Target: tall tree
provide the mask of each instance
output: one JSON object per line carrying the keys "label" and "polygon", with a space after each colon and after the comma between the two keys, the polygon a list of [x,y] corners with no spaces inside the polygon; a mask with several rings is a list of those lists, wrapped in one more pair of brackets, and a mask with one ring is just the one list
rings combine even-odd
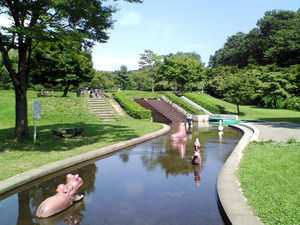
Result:
{"label": "tall tree", "polygon": [[222,66],[227,65],[243,67],[247,66],[249,63],[261,65],[273,64],[274,63],[282,67],[298,64],[300,63],[300,8],[297,12],[281,10],[276,10],[265,12],[264,17],[257,21],[257,28],[252,29],[247,35],[240,32],[228,38],[222,49],[217,50],[214,55],[210,57],[209,65],[212,67]]}
{"label": "tall tree", "polygon": [[91,85],[92,88],[97,88],[101,90],[103,90],[113,88],[115,87],[115,76],[112,72],[104,71],[96,71],[95,75],[92,80],[90,85]]}
{"label": "tall tree", "polygon": [[196,82],[198,82],[202,80],[204,75],[203,72],[204,72],[204,68],[203,64],[199,61],[193,58],[191,58],[184,56],[178,56],[174,56],[169,58],[165,58],[163,63],[162,63],[158,69],[158,79],[162,79],[172,83],[173,81],[175,86],[183,92],[187,83]]}
{"label": "tall tree", "polygon": [[117,81],[118,81],[120,85],[122,90],[128,89],[128,88],[130,85],[130,81],[128,73],[128,70],[126,66],[124,65],[121,66],[119,71],[117,71]]}
{"label": "tall tree", "polygon": [[264,61],[269,64],[275,63],[281,66],[287,66],[296,64],[300,64],[300,9],[295,12],[291,11],[279,10],[275,10],[266,12],[263,18],[258,21],[257,24],[263,38],[264,42]]}
{"label": "tall tree", "polygon": [[154,85],[155,75],[157,67],[158,61],[159,63],[162,57],[156,54],[151,50],[145,50],[143,54],[140,54],[140,59],[139,63],[141,67],[149,67],[151,70],[152,87],[152,91],[154,94]]}
{"label": "tall tree", "polygon": [[[9,17],[12,21],[12,25],[8,27],[0,26],[0,51],[2,55],[4,64],[9,73],[14,86],[16,99],[16,117],[14,137],[18,140],[29,138],[27,107],[27,89],[30,72],[31,56],[33,48],[41,41],[62,37],[67,32],[74,32],[74,35],[79,35],[92,45],[92,41],[105,42],[109,39],[107,32],[113,25],[112,14],[118,10],[107,4],[102,4],[107,0],[70,0],[72,1],[58,0],[53,1],[45,0],[29,1],[13,0],[0,0],[0,13]],[[9,51],[15,48],[18,52],[18,68],[14,69],[12,61],[9,55]],[[123,1],[141,3],[141,0],[125,0]]]}
{"label": "tall tree", "polygon": [[31,72],[32,82],[38,84],[49,85],[49,84],[53,86],[58,85],[62,86],[64,88],[63,97],[66,97],[69,90],[70,86],[78,87],[79,83],[84,82],[90,82],[94,75],[94,72],[91,53],[88,49],[84,49],[82,45],[83,40],[77,40],[73,38],[69,35],[65,35],[60,41],[52,42],[45,42],[41,43],[33,50],[32,59],[32,66]]}
{"label": "tall tree", "polygon": [[150,75],[152,71],[148,71],[152,69],[146,67],[136,71],[133,71],[130,77],[131,78],[131,82],[134,88],[141,91],[146,90],[150,90],[151,85],[152,81],[152,77]]}

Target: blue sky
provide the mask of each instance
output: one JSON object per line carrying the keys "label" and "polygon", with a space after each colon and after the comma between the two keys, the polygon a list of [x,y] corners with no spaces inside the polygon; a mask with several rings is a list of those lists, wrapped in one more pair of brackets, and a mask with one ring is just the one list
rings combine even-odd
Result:
{"label": "blue sky", "polygon": [[256,27],[256,22],[263,17],[265,12],[276,9],[297,11],[300,6],[300,0],[144,0],[144,4],[133,4],[119,1],[118,6],[121,10],[113,15],[113,19],[117,20],[113,30],[109,30],[110,38],[107,43],[96,44],[93,49],[93,56],[94,68],[98,70],[119,70],[121,65],[126,65],[129,70],[139,69],[138,63],[140,55],[147,49],[151,49],[155,53],[159,55],[168,55],[169,53],[184,52],[195,52],[200,54],[202,61],[207,65],[210,55],[214,54],[216,50],[220,49],[226,41],[228,37],[239,32],[247,33],[252,29]]}

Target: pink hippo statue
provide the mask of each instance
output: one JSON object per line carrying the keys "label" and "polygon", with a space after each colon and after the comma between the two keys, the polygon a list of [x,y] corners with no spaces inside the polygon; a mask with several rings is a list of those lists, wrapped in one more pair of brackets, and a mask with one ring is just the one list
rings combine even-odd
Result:
{"label": "pink hippo statue", "polygon": [[56,214],[67,209],[67,208],[73,204],[73,202],[81,200],[84,196],[82,195],[78,195],[76,191],[80,188],[83,183],[83,180],[79,176],[77,173],[76,175],[68,174],[66,177],[66,184],[60,184],[57,188],[56,190],[57,194],[48,198],[41,203],[38,208],[36,212],[36,217],[39,218],[46,218]]}
{"label": "pink hippo statue", "polygon": [[178,127],[178,129],[177,133],[171,135],[171,140],[173,140],[186,139],[186,132],[185,123],[180,123]]}
{"label": "pink hippo statue", "polygon": [[198,137],[194,143],[194,154],[192,158],[192,164],[199,165],[201,164],[202,160],[200,149],[201,144],[200,143]]}

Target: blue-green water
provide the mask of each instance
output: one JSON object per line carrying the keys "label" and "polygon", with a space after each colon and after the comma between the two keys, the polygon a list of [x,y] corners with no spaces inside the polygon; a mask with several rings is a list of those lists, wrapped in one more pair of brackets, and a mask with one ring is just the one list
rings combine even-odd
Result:
{"label": "blue-green water", "polygon": [[[19,189],[18,193],[13,193],[0,196],[0,224],[24,224],[28,225],[35,224],[148,224],[224,224],[218,209],[216,195],[216,179],[221,168],[242,135],[238,130],[226,126],[222,135],[218,132],[216,124],[200,123],[194,123],[193,129],[188,132],[188,141],[170,142],[170,134],[176,133],[178,124],[174,126],[169,134],[151,140],[93,161],[79,167],[63,171],[37,181]],[[48,197],[54,195],[58,185],[65,182],[65,177],[67,173],[79,174],[85,182],[77,192],[85,195],[84,199],[72,206],[66,211],[48,219],[36,220],[35,215],[36,209],[41,202]],[[193,144],[196,138],[199,138],[201,144],[202,166],[193,166],[190,160],[193,154]],[[195,182],[196,178],[200,175],[200,182]]]}

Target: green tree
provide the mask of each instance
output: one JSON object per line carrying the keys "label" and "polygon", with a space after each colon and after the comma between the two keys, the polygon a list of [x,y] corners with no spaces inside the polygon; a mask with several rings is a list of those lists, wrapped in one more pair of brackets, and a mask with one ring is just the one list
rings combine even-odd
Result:
{"label": "green tree", "polygon": [[47,85],[51,84],[52,86],[57,85],[64,87],[63,97],[66,97],[68,92],[71,85],[77,87],[82,82],[89,82],[92,78],[94,76],[94,72],[92,60],[92,56],[90,51],[83,48],[82,45],[83,40],[78,40],[72,39],[72,37],[66,34],[60,41],[52,42],[44,42],[39,44],[33,51],[32,56],[31,75],[33,83]]}
{"label": "green tree", "polygon": [[[5,89],[9,89],[13,87],[12,80],[11,82],[10,76],[4,64],[2,57],[0,57],[0,87],[3,87]],[[18,59],[18,55],[17,51],[13,50],[9,52],[13,66],[16,70],[17,67]]]}
{"label": "green tree", "polygon": [[111,89],[115,87],[115,76],[112,72],[104,71],[96,71],[94,76],[90,84],[91,87],[94,88],[98,88],[102,90],[109,89]]}
{"label": "green tree", "polygon": [[266,73],[262,74],[261,80],[262,82],[259,88],[261,90],[262,96],[262,102],[268,107],[274,108],[278,108],[280,102],[281,102],[287,98],[290,97],[289,91],[295,87],[286,79],[285,75],[280,72],[268,72],[270,73]]}
{"label": "green tree", "polygon": [[154,94],[154,84],[155,76],[157,68],[157,64],[160,62],[162,57],[156,54],[151,50],[145,50],[143,54],[140,54],[140,59],[139,63],[141,67],[149,67],[151,72],[152,86],[152,91]]}
{"label": "green tree", "polygon": [[[18,140],[29,138],[27,107],[27,90],[30,72],[31,58],[32,51],[39,42],[51,40],[61,37],[67,32],[74,32],[73,35],[81,35],[91,46],[93,41],[102,42],[106,42],[109,38],[107,30],[113,26],[112,14],[116,12],[116,8],[106,4],[101,4],[106,0],[79,0],[73,1],[55,0],[51,1],[45,0],[34,1],[8,0],[0,0],[0,9],[1,13],[9,17],[13,22],[10,27],[0,27],[0,49],[5,67],[9,73],[14,86],[16,99],[16,117],[14,137]],[[18,68],[14,69],[12,60],[8,53],[14,49],[18,51]],[[124,0],[130,2],[136,2],[141,3],[141,0]]]}
{"label": "green tree", "polygon": [[240,112],[240,105],[243,104],[249,104],[251,101],[251,97],[255,92],[255,87],[256,81],[257,80],[252,77],[246,72],[247,73],[239,74],[233,74],[229,76],[225,79],[224,86],[224,94],[225,100],[226,100],[235,104],[236,104],[237,108],[237,113],[239,116]]}
{"label": "green tree", "polygon": [[148,71],[152,69],[145,67],[139,70],[135,71],[132,72],[130,78],[131,76],[131,82],[133,86],[133,88],[141,91],[146,90],[150,90],[150,89],[152,82],[152,78],[150,75],[152,71]]}
{"label": "green tree", "polygon": [[165,58],[163,63],[160,66],[158,70],[158,78],[156,79],[162,79],[174,84],[177,88],[177,89],[181,89],[182,93],[183,93],[186,84],[194,82],[198,82],[202,80],[204,75],[204,68],[203,64],[199,61],[193,58],[184,57],[178,56],[174,56],[169,58]]}
{"label": "green tree", "polygon": [[130,85],[131,87],[130,80],[127,67],[124,65],[121,66],[119,71],[117,71],[117,81],[121,87],[121,88],[124,92],[125,89],[129,89]]}
{"label": "green tree", "polygon": [[291,11],[279,10],[275,10],[266,12],[263,18],[258,21],[257,24],[262,35],[264,39],[264,59],[267,64],[275,63],[281,66],[287,66],[296,64],[300,64],[300,9],[295,12]]}
{"label": "green tree", "polygon": [[214,55],[210,57],[209,64],[210,67],[215,67],[227,65],[234,66],[236,65],[241,68],[246,66],[250,63],[253,64],[264,65],[276,63],[278,65],[282,67],[298,64],[300,63],[300,8],[297,12],[280,10],[267,11],[264,15],[264,17],[258,20],[257,27],[251,30],[248,34],[238,33],[229,37],[222,48],[216,51]]}

